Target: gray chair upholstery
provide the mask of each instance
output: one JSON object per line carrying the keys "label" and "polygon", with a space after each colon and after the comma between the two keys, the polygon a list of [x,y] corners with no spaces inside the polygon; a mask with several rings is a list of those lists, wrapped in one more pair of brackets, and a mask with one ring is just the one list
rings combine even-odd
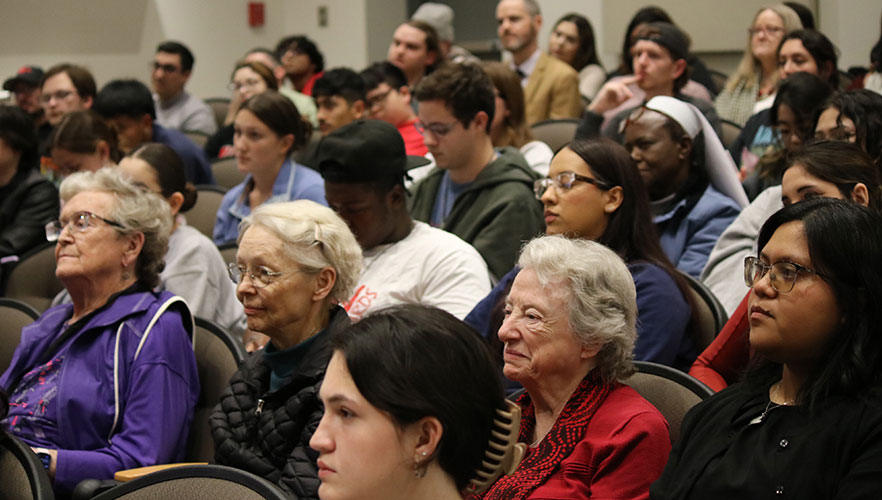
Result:
{"label": "gray chair upholstery", "polygon": [[742,127],[735,123],[729,120],[721,119],[722,134],[721,141],[726,148],[729,148],[735,141],[742,132]]}
{"label": "gray chair upholstery", "polygon": [[553,119],[537,122],[531,126],[531,131],[535,139],[545,143],[556,153],[570,142],[571,142],[574,136],[580,120],[573,118],[567,118],[565,119]]}
{"label": "gray chair upholstery", "polygon": [[194,143],[199,149],[203,149],[209,138],[209,136],[203,132],[195,131],[184,131],[184,135]]}
{"label": "gray chair upholstery", "polygon": [[218,185],[219,186],[228,190],[236,186],[244,181],[246,175],[238,170],[236,157],[227,157],[225,158],[216,160],[212,162],[211,166],[213,175]]}
{"label": "gray chair upholstery", "polygon": [[230,98],[218,97],[215,98],[209,98],[204,101],[211,109],[218,127],[219,128],[223,128],[230,103]]}
{"label": "gray chair upholstery", "polygon": [[0,298],[0,332],[0,373],[4,372],[10,365],[14,352],[20,341],[22,328],[30,324],[39,317],[39,312],[27,304],[13,299],[5,298]]}
{"label": "gray chair upholstery", "polygon": [[54,500],[54,495],[50,480],[40,460],[26,444],[13,436],[6,434],[0,434],[0,500]]}
{"label": "gray chair upholstery", "polygon": [[718,94],[722,92],[728,79],[728,75],[720,71],[709,69],[709,72],[712,80],[717,89]]}
{"label": "gray chair upholstery", "polygon": [[668,421],[671,440],[673,444],[679,439],[682,420],[688,410],[707,397],[713,395],[713,391],[701,382],[685,373],[667,366],[649,362],[634,361],[637,372],[630,377],[625,382],[656,407]]}
{"label": "gray chair upholstery", "polygon": [[728,316],[722,305],[710,290],[703,283],[691,276],[678,270],[681,276],[686,280],[689,285],[695,307],[698,309],[699,327],[698,351],[701,352],[711,344],[728,320]]}
{"label": "gray chair upholstery", "polygon": [[55,275],[55,262],[54,253],[55,243],[48,243],[44,246],[30,251],[23,255],[20,260],[10,272],[5,291],[5,297],[21,301],[29,305],[41,313],[48,309],[53,298],[64,288]]}
{"label": "gray chair upholstery", "polygon": [[186,455],[188,461],[205,462],[214,461],[214,446],[211,436],[209,424],[209,417],[215,406],[219,403],[221,394],[229,385],[229,381],[247,355],[240,341],[215,323],[201,318],[196,318],[195,345],[195,354],[201,387],[200,396],[195,408],[193,422],[191,426]]}
{"label": "gray chair upholstery", "polygon": [[203,185],[197,186],[198,197],[195,204],[190,210],[185,213],[187,224],[197,229],[209,238],[212,238],[213,230],[217,217],[217,213],[226,190],[215,186]]}
{"label": "gray chair upholstery", "polygon": [[192,465],[172,468],[152,473],[111,489],[95,498],[97,500],[123,499],[128,500],[177,500],[181,499],[196,500],[285,500],[289,498],[275,485],[260,477],[239,469],[215,465]]}

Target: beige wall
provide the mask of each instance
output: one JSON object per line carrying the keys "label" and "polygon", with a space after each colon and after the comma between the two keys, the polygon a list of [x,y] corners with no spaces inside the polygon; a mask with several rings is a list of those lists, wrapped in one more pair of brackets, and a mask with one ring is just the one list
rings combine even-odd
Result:
{"label": "beige wall", "polygon": [[[62,61],[79,62],[91,68],[100,85],[113,78],[134,77],[149,82],[148,64],[159,41],[178,38],[193,50],[198,60],[189,87],[192,92],[203,97],[228,95],[226,87],[233,62],[252,46],[273,46],[284,35],[301,32],[316,40],[325,55],[329,67],[345,65],[358,69],[384,57],[393,30],[406,16],[407,0],[265,0],[266,25],[257,29],[247,26],[247,0],[3,0],[0,10],[0,78],[11,76],[21,65],[31,63],[47,67]],[[756,8],[767,2],[759,0],[703,0],[654,0],[663,7],[692,35],[694,48],[712,68],[732,71],[747,37],[745,31]],[[879,35],[880,4],[878,0],[805,0],[815,10],[820,26],[842,51],[841,67],[868,63],[869,50]],[[588,16],[595,28],[602,61],[609,70],[617,64],[619,47],[628,18],[647,0],[540,0],[545,20],[540,41],[545,48],[553,21],[571,10]],[[328,8],[328,25],[320,28],[317,23],[319,6]],[[495,20],[490,15],[486,21],[486,39],[495,39]],[[444,0],[453,4],[490,0]]]}

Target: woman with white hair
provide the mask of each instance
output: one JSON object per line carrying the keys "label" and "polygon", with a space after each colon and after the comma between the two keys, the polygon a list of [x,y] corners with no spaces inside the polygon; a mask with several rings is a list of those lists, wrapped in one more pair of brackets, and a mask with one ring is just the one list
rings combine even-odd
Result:
{"label": "woman with white hair", "polygon": [[45,225],[46,239],[55,242],[56,274],[73,302],[50,308],[35,322],[24,329],[10,366],[0,378],[0,385],[10,393],[9,413],[1,425],[32,447],[40,455],[58,493],[67,497],[82,478],[110,479],[115,471],[182,460],[194,407],[199,395],[199,382],[192,342],[193,320],[184,301],[168,291],[153,292],[159,283],[172,221],[167,204],[157,195],[140,188],[113,168],[72,174],[62,182],[60,193],[64,203],[58,220]]}
{"label": "woman with white hair", "polygon": [[633,279],[623,260],[601,243],[558,236],[547,236],[535,239],[523,248],[518,264],[522,268],[515,279],[505,305],[505,320],[497,335],[504,343],[504,376],[522,384],[527,391],[516,400],[523,413],[519,440],[530,447],[519,468],[510,476],[502,477],[480,499],[518,499],[647,498],[650,484],[661,474],[671,445],[666,422],[657,409],[621,381],[633,372],[632,354],[636,335],[636,293]]}
{"label": "woman with white hair", "polygon": [[233,377],[210,421],[216,448],[216,463],[243,469],[270,480],[298,498],[316,498],[319,484],[315,453],[309,449],[309,441],[324,412],[318,394],[331,354],[329,342],[332,335],[349,325],[348,315],[339,303],[350,298],[362,268],[362,254],[360,246],[344,221],[330,209],[306,199],[293,202],[262,204],[240,223],[236,262],[229,265],[230,277],[237,285],[237,297],[244,306],[249,330],[267,335],[270,340],[264,349],[251,354]]}
{"label": "woman with white hair", "polygon": [[625,146],[639,170],[649,193],[653,215],[663,249],[676,268],[697,278],[701,272],[718,237],[748,203],[747,198],[737,176],[737,170],[731,157],[722,145],[709,122],[699,110],[689,103],[667,96],[656,96],[632,113],[624,125]]}

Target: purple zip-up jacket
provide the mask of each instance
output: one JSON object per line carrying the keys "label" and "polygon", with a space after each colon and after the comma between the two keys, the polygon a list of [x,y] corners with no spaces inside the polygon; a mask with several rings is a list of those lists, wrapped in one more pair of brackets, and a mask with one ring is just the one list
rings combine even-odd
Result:
{"label": "purple zip-up jacket", "polygon": [[[55,483],[56,492],[70,492],[83,478],[110,479],[117,470],[178,461],[183,458],[194,408],[200,393],[198,374],[191,339],[193,320],[184,302],[169,292],[137,292],[120,296],[109,306],[97,312],[70,341],[56,380],[57,393],[52,404],[57,405],[56,421],[37,422],[45,428],[45,436],[20,436],[28,445],[58,450]],[[46,349],[61,332],[72,313],[72,305],[66,303],[47,310],[36,322],[23,328],[21,342],[16,350],[10,366],[0,378],[0,385],[9,390],[12,402],[16,396],[15,389],[7,387],[36,366]],[[28,419],[27,415],[10,406],[10,414],[5,421],[7,425],[16,417]],[[162,310],[146,338],[142,341],[152,319]]]}

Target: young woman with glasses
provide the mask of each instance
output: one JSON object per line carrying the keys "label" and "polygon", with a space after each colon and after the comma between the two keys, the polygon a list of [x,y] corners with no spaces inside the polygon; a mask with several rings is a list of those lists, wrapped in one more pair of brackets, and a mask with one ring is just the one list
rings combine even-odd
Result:
{"label": "young woman with glasses", "polygon": [[842,200],[823,198],[791,204],[773,215],[760,230],[758,255],[745,259],[744,278],[751,290],[748,301],[751,346],[756,352],[746,379],[697,405],[686,416],[662,477],[651,487],[651,499],[704,498],[761,498],[785,495],[791,498],[873,498],[882,488],[878,467],[882,451],[882,338],[877,331],[882,320],[882,261],[877,257],[882,244],[882,217],[874,210]]}
{"label": "young woman with glasses", "polygon": [[[673,267],[661,248],[655,226],[652,221],[648,195],[636,166],[622,146],[608,139],[577,139],[559,152],[553,159],[548,177],[535,182],[535,195],[544,205],[546,234],[588,239],[600,242],[613,250],[626,261],[636,284],[638,312],[638,334],[634,355],[635,359],[655,362],[680,368],[688,366],[697,354],[692,332],[694,321],[686,283]],[[495,337],[502,320],[501,310],[506,294],[519,270],[515,268],[504,277],[489,295],[467,316],[466,321],[487,337]]]}

